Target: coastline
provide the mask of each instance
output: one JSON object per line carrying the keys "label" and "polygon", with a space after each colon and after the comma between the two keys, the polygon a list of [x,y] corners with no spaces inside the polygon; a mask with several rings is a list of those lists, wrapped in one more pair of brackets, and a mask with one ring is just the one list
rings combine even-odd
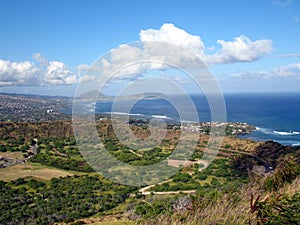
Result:
{"label": "coastline", "polygon": [[285,146],[290,146],[295,147],[300,146],[300,133],[297,131],[276,130],[271,128],[254,127],[256,129],[249,133],[245,134],[238,135],[238,138],[244,139],[248,139],[260,142],[263,141],[263,142],[270,141],[276,142],[281,144]]}

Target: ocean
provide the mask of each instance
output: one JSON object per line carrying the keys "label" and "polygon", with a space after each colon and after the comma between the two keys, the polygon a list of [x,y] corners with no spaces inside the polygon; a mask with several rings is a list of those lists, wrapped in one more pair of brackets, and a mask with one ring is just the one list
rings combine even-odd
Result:
{"label": "ocean", "polygon": [[[263,93],[225,94],[224,98],[226,106],[227,116],[227,122],[245,122],[256,127],[256,131],[245,135],[241,135],[240,138],[246,138],[261,141],[273,140],[282,144],[296,146],[300,145],[300,92],[298,93]],[[136,102],[129,113],[131,118],[137,118],[141,117],[146,118],[156,117],[174,121],[179,120],[179,115],[174,107],[167,101],[163,99],[144,99]],[[211,113],[210,108],[205,96],[201,95],[190,95],[198,112],[199,121],[211,121]],[[112,102],[103,101],[96,104],[96,113],[110,113],[112,108]],[[184,98],[177,96],[175,101],[184,106]],[[118,109],[122,109],[122,104],[127,105],[126,101],[121,102]],[[125,113],[119,110],[114,113]],[[189,108],[185,109],[188,115]]]}
{"label": "ocean", "polygon": [[284,145],[300,146],[300,93],[265,93],[262,94],[226,95],[226,102],[228,121],[234,121],[236,120],[245,122],[252,125],[256,126],[256,131],[246,135],[240,136],[243,138],[247,138],[259,141],[273,140]]}

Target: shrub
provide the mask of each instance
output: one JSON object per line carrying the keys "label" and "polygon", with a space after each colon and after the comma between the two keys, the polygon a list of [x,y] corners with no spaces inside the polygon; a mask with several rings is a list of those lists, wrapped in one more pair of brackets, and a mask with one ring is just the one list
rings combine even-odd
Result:
{"label": "shrub", "polygon": [[206,174],[200,173],[198,175],[197,173],[196,179],[202,180],[206,180],[208,176]]}
{"label": "shrub", "polygon": [[296,177],[300,175],[300,165],[292,161],[286,161],[288,160],[284,161],[277,167],[273,176],[266,179],[264,183],[264,188],[267,190],[277,190],[281,187],[286,183],[291,183]]}

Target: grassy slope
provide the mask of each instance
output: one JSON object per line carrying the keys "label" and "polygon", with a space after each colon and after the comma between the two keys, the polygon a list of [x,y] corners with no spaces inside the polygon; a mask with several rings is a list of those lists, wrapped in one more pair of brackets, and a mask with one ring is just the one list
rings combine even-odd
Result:
{"label": "grassy slope", "polygon": [[[295,193],[300,191],[300,178],[296,178],[292,184],[287,184],[277,192],[262,192],[259,186],[246,186],[239,192],[237,192],[235,196],[225,195],[210,204],[204,208],[201,208],[201,204],[199,204],[199,208],[195,208],[195,212],[191,213],[181,214],[182,215],[175,214],[170,217],[163,215],[160,219],[160,225],[174,224],[184,224],[188,225],[193,224],[256,224],[261,222],[257,218],[257,210],[251,212],[250,205],[250,196],[252,193],[255,198],[260,196],[259,201],[261,203],[269,201],[269,199],[275,198],[280,195],[286,195],[290,197],[294,195]],[[155,224],[151,221],[144,221],[144,224]],[[239,199],[238,205],[234,203],[233,199]],[[184,221],[183,223],[180,221]]]}
{"label": "grassy slope", "polygon": [[84,174],[79,172],[73,171],[68,171],[46,166],[36,163],[29,163],[29,162],[25,164],[20,164],[13,166],[1,169],[0,172],[0,180],[8,181],[17,179],[18,178],[33,177],[45,180],[49,180],[55,177],[56,178],[61,177],[72,176],[76,174]]}
{"label": "grassy slope", "polygon": [[[235,197],[239,199],[238,204],[233,204],[232,200],[234,196],[226,195],[221,198],[202,208],[200,202],[198,207],[194,209],[193,213],[189,212],[186,214],[175,214],[171,216],[162,215],[156,220],[150,220],[142,221],[146,224],[225,224],[244,224],[249,222],[249,218],[255,220],[255,213],[250,213],[249,206],[249,201],[251,192],[255,196],[262,194],[260,199],[263,199],[268,196],[272,195],[272,193],[261,193],[260,186],[245,186],[244,189],[239,192],[234,193]],[[22,177],[32,176],[40,179],[44,179],[48,180],[54,177],[67,176],[71,176],[75,174],[79,174],[79,172],[67,171],[45,166],[38,164],[28,163],[6,168],[0,170],[0,180],[7,180],[5,181],[16,179]],[[237,150],[241,150],[247,152],[251,152],[257,149],[262,143],[258,143],[253,141],[237,139],[232,137],[227,137],[224,139],[223,146],[230,143],[230,149]],[[125,217],[114,216],[114,211],[111,215],[107,215],[103,217],[85,219],[84,222],[91,224],[133,224],[133,222],[123,218]],[[299,186],[299,178],[291,185],[287,185],[277,193],[292,193],[300,189]],[[207,140],[207,136],[202,136],[200,143],[202,143]],[[226,158],[234,153],[223,153]],[[207,180],[211,180],[212,176],[209,176]],[[65,132],[63,128],[61,133]],[[143,151],[140,152],[142,155]]]}
{"label": "grassy slope", "polygon": [[250,197],[252,193],[255,198],[260,196],[259,201],[260,203],[271,202],[279,196],[285,196],[290,197],[294,195],[295,193],[300,192],[300,176],[290,184],[287,184],[276,192],[263,192],[259,185],[249,185],[244,187],[233,195],[231,194],[227,194],[215,200],[204,206],[201,202],[195,203],[194,208],[185,212],[175,213],[171,215],[160,215],[154,219],[150,219],[133,221],[125,218],[122,214],[90,218],[79,220],[85,222],[86,224],[95,225],[114,225],[125,224],[131,225],[135,224],[152,225],[168,225],[172,224],[185,225],[196,225],[219,224],[264,224],[261,220],[257,218],[258,210],[251,211],[250,204]]}

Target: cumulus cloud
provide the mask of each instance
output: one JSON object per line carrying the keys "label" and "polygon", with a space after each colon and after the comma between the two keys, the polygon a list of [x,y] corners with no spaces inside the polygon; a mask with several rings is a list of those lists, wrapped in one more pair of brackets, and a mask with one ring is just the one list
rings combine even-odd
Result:
{"label": "cumulus cloud", "polygon": [[261,55],[271,53],[273,49],[272,46],[272,41],[268,40],[262,40],[252,41],[247,37],[243,35],[234,38],[234,41],[225,42],[224,40],[218,40],[217,43],[221,45],[221,50],[215,54],[207,56],[207,62],[213,64],[221,64],[239,62],[249,62],[254,61],[259,59]]}
{"label": "cumulus cloud", "polygon": [[[80,70],[74,72],[67,66],[63,62],[55,61],[49,61],[39,53],[33,54],[33,59],[37,61],[37,64],[33,62],[28,61],[18,62],[13,62],[6,60],[0,59],[0,86],[19,85],[41,86],[63,84],[70,84],[77,83],[79,79],[80,74]],[[83,68],[82,65],[79,69]]]}
{"label": "cumulus cloud", "polygon": [[204,64],[193,54],[188,50],[180,48],[177,46],[163,42],[153,42],[149,40],[149,42],[145,41],[142,45],[136,44],[127,45],[125,44],[121,45],[117,48],[111,50],[109,55],[107,58],[103,58],[90,68],[85,76],[87,77],[103,79],[103,77],[99,77],[100,73],[108,78],[110,83],[117,83],[121,80],[135,80],[142,77],[147,76],[148,71],[153,70],[165,70],[174,67],[183,69],[184,68],[193,68],[196,66],[203,66]]}
{"label": "cumulus cloud", "polygon": [[163,24],[159,30],[149,29],[140,31],[140,39],[142,42],[151,41],[165,42],[179,46],[193,52],[199,57],[203,57],[205,48],[204,44],[200,37],[200,36],[193,35],[188,33],[184,30],[179,28],[172,24],[166,23],[168,24]]}
{"label": "cumulus cloud", "polygon": [[70,84],[75,83],[77,82],[77,78],[76,74],[72,74],[70,70],[64,63],[56,61],[51,61],[53,62],[49,62],[47,66],[46,71],[44,78],[44,81],[49,84]]}
{"label": "cumulus cloud", "polygon": [[[13,62],[0,59],[0,85],[32,85],[39,86],[48,85],[71,84],[81,81],[94,81],[97,76],[98,66],[105,76],[113,71],[121,70],[115,73],[114,79],[135,79],[151,69],[164,70],[170,67],[163,62],[171,62],[175,65],[181,68],[194,68],[195,65],[199,65],[199,58],[204,62],[211,65],[218,64],[224,64],[240,62],[248,62],[257,60],[264,54],[272,53],[272,41],[263,39],[253,41],[244,35],[234,38],[233,41],[217,40],[217,46],[207,48],[201,38],[201,37],[190,33],[169,23],[163,24],[159,29],[148,29],[140,31],[140,40],[144,46],[121,45],[119,48],[111,50],[109,59],[104,58],[93,69],[84,64],[79,65],[73,70],[62,62],[56,61],[49,61],[39,53],[34,54],[33,58],[36,62],[25,61],[23,62]],[[89,72],[84,78],[80,76],[84,71],[85,73],[89,67]],[[128,62],[133,62],[134,60],[138,63],[127,66]],[[162,43],[157,45],[150,44],[154,41]],[[182,48],[174,48],[172,44]],[[146,61],[141,63],[142,60]]]}
{"label": "cumulus cloud", "polygon": [[40,71],[33,63],[28,61],[20,62],[11,62],[7,60],[1,60],[0,58],[0,83],[2,86],[5,85],[25,85],[29,83],[33,83],[35,86],[38,82],[39,78],[38,73],[39,75]]}
{"label": "cumulus cloud", "polygon": [[[211,65],[218,64],[224,64],[240,62],[248,62],[258,60],[264,54],[272,53],[272,41],[263,39],[261,40],[252,41],[244,35],[235,38],[231,41],[218,40],[219,48],[214,47],[206,48],[200,36],[190,34],[184,30],[179,28],[172,24],[168,23],[163,25],[158,29],[151,29],[141,30],[140,35],[140,40],[143,45],[128,45],[124,44],[115,49],[111,50],[108,58],[104,58],[95,66],[88,71],[87,77],[94,78],[98,76],[97,72],[101,71],[102,75],[110,76],[113,72],[113,77],[109,82],[118,82],[123,79],[132,80],[143,76],[149,70],[164,70],[171,67],[163,62],[168,62],[182,69],[187,69],[198,68],[204,65],[200,61],[204,62]],[[214,52],[209,55],[205,52]]]}
{"label": "cumulus cloud", "polygon": [[[154,41],[165,42],[179,46],[192,52],[198,57],[205,62],[209,64],[223,64],[239,62],[248,62],[258,60],[261,55],[271,53],[273,49],[272,46],[272,41],[264,39],[252,41],[244,35],[237,37],[232,41],[217,40],[217,43],[222,47],[214,54],[209,55],[205,54],[206,50],[211,51],[212,49],[216,49],[215,46],[209,47],[211,48],[206,48],[205,45],[200,36],[190,34],[185,31],[184,30],[174,26],[173,24],[163,24],[159,30],[150,29],[146,30],[142,30],[140,33],[140,40],[143,42],[150,41]],[[180,53],[177,57],[181,57]]]}

